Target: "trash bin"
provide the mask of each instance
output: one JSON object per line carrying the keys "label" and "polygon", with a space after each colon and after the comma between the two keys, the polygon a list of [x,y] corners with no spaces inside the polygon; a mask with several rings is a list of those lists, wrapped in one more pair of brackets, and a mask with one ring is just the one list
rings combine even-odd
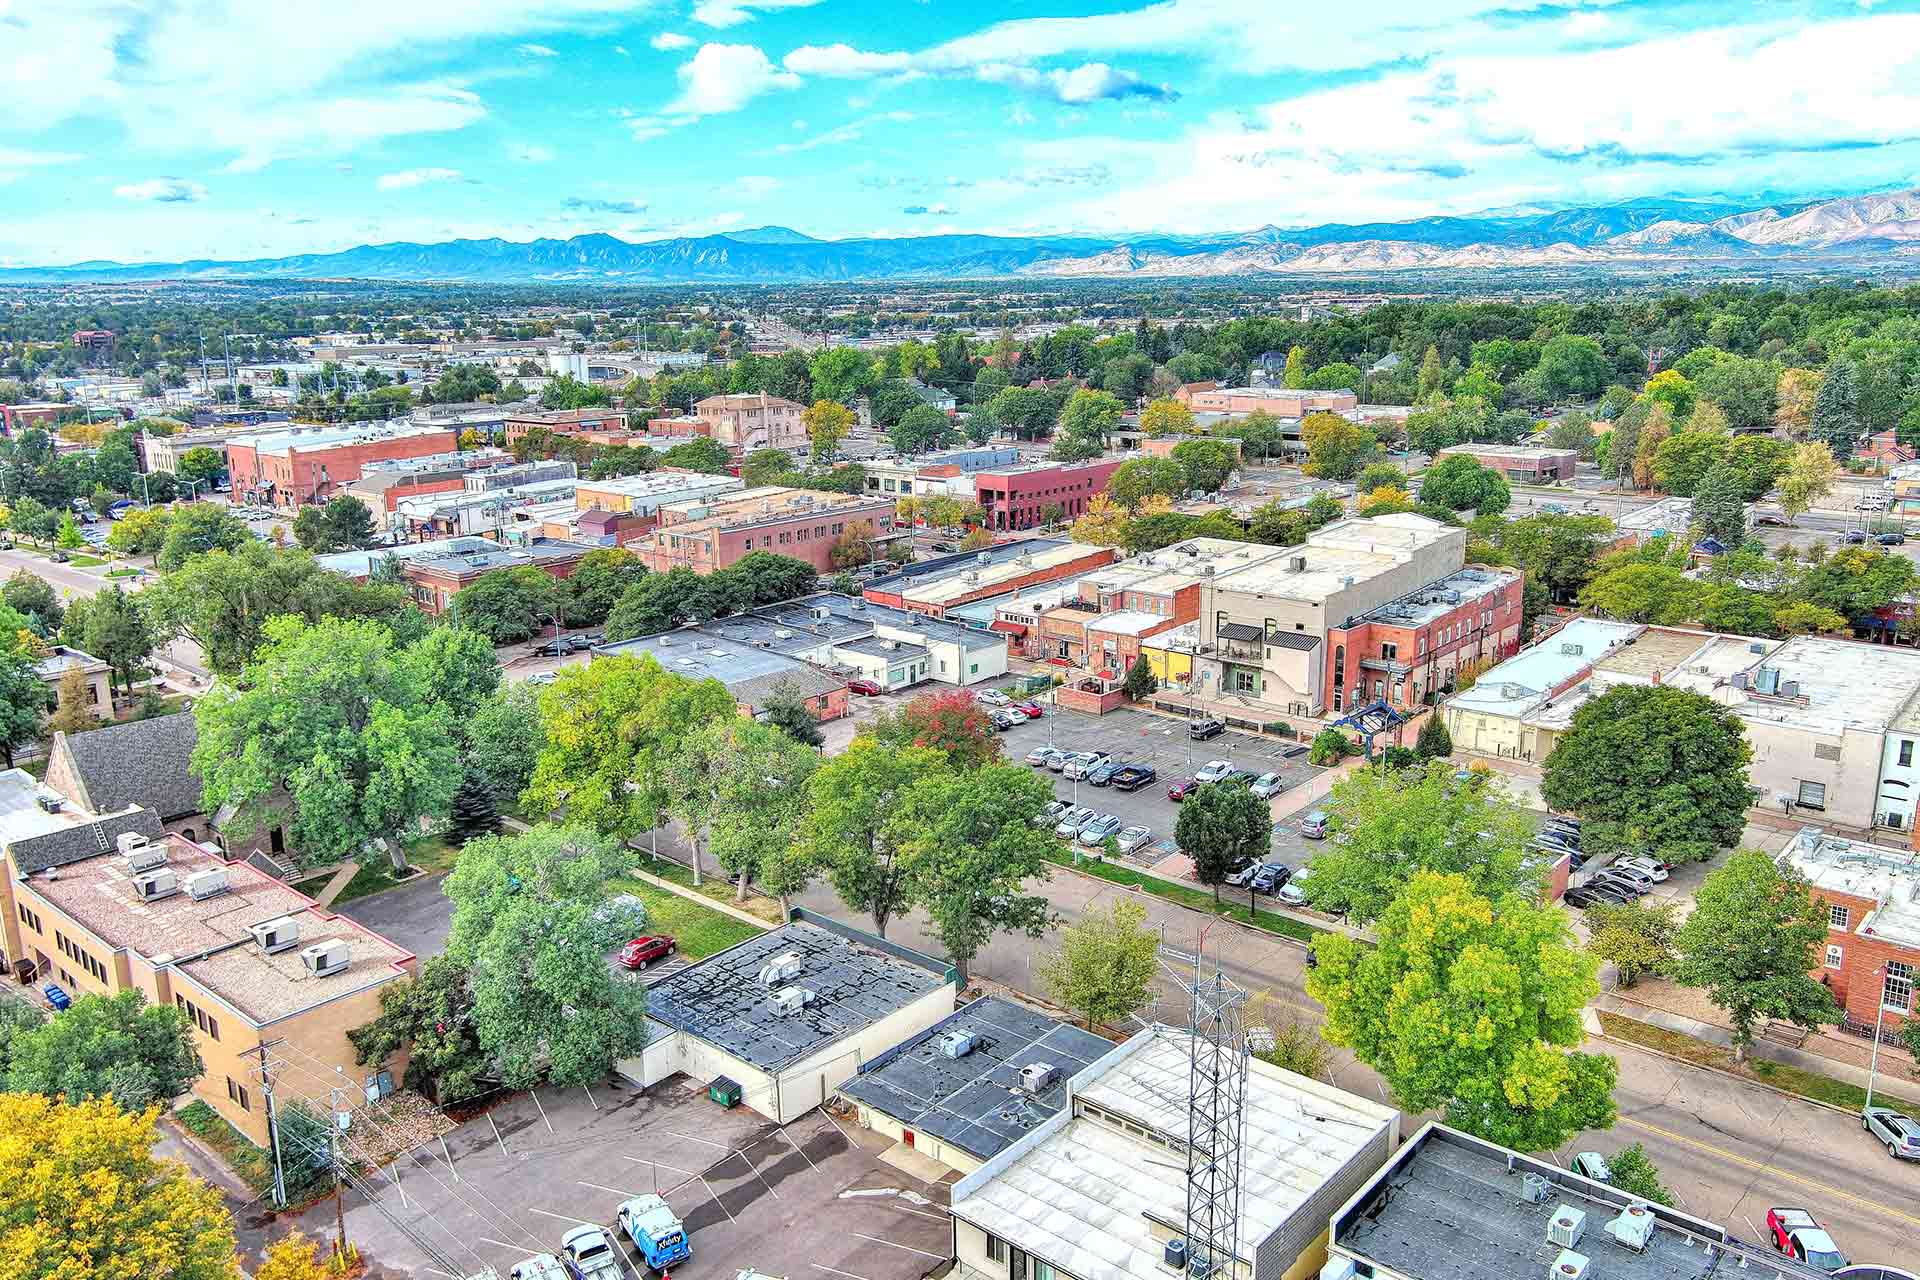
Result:
{"label": "trash bin", "polygon": [[718,1076],[709,1085],[708,1095],[711,1100],[726,1108],[732,1108],[740,1104],[741,1098],[741,1085],[727,1076]]}

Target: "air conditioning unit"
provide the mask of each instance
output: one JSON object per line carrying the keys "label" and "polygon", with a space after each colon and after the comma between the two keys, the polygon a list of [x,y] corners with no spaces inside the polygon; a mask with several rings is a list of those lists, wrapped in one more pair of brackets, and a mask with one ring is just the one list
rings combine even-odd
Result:
{"label": "air conditioning unit", "polygon": [[1607,1224],[1607,1230],[1620,1244],[1636,1253],[1642,1252],[1647,1248],[1655,1228],[1657,1219],[1650,1207],[1643,1203],[1629,1203],[1624,1210]]}
{"label": "air conditioning unit", "polygon": [[172,896],[179,892],[178,876],[172,870],[162,869],[134,875],[133,884],[136,895],[141,902],[152,902]]}
{"label": "air conditioning unit", "polygon": [[975,1048],[977,1041],[975,1034],[966,1030],[957,1029],[945,1033],[941,1038],[939,1047],[942,1055],[950,1059],[956,1059],[966,1056]]}
{"label": "air conditioning unit", "polygon": [[302,961],[310,974],[315,977],[326,977],[342,972],[348,968],[351,961],[351,952],[347,943],[340,939],[332,939],[305,947],[300,953]]}
{"label": "air conditioning unit", "polygon": [[190,896],[196,900],[204,900],[223,893],[228,889],[228,877],[224,868],[213,868],[193,874],[186,879],[185,886]]}
{"label": "air conditioning unit", "polygon": [[758,981],[765,987],[771,988],[799,974],[802,967],[801,956],[796,952],[787,952],[775,958],[762,968],[758,974]]}
{"label": "air conditioning unit", "polygon": [[1732,687],[1743,690],[1747,689],[1750,684],[1750,678],[1748,672],[1737,672],[1732,675],[1731,680]]}
{"label": "air conditioning unit", "polygon": [[47,794],[41,794],[36,797],[38,806],[45,812],[51,814],[60,812],[62,807],[62,801],[59,796]]}
{"label": "air conditioning unit", "polygon": [[1550,1267],[1549,1274],[1550,1280],[1585,1280],[1591,1269],[1591,1261],[1587,1256],[1568,1250],[1563,1250]]}
{"label": "air conditioning unit", "polygon": [[1039,1094],[1059,1079],[1059,1069],[1053,1064],[1042,1062],[1035,1062],[1020,1068],[1019,1085],[1022,1091],[1031,1094]]}
{"label": "air conditioning unit", "polygon": [[1528,1172],[1522,1175],[1522,1198],[1531,1203],[1544,1203],[1549,1197],[1551,1190],[1551,1183],[1547,1177],[1537,1172]]}
{"label": "air conditioning unit", "polygon": [[790,986],[775,994],[771,1001],[772,1009],[779,1015],[790,1015],[798,1012],[816,999],[816,993],[811,989],[795,986]]}
{"label": "air conditioning unit", "polygon": [[143,842],[128,848],[123,848],[128,869],[133,872],[142,872],[166,865],[168,858],[164,846]]}
{"label": "air conditioning unit", "polygon": [[299,927],[297,918],[292,916],[281,916],[248,926],[250,932],[264,953],[275,954],[290,949],[299,942]]}
{"label": "air conditioning unit", "polygon": [[1585,1211],[1563,1203],[1557,1207],[1548,1223],[1547,1242],[1565,1249],[1570,1250],[1578,1246],[1584,1233],[1586,1215]]}
{"label": "air conditioning unit", "polygon": [[143,833],[132,831],[120,833],[116,840],[116,847],[118,852],[124,855],[130,854],[135,850],[150,843],[149,838]]}

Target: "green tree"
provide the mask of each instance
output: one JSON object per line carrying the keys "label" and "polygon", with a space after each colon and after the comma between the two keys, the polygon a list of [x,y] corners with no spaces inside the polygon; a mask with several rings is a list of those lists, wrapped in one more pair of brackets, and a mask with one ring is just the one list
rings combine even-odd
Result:
{"label": "green tree", "polygon": [[1329,727],[1316,734],[1311,744],[1309,759],[1311,763],[1324,766],[1337,763],[1353,750],[1351,741],[1337,729]]}
{"label": "green tree", "polygon": [[865,352],[847,346],[833,346],[820,349],[810,358],[808,370],[816,398],[848,403],[872,386],[875,380],[872,360]]}
{"label": "green tree", "polygon": [[1748,502],[1758,501],[1778,483],[1788,469],[1794,450],[1792,445],[1765,435],[1747,434],[1734,439],[1725,459],[1739,477],[1741,496]]}
{"label": "green tree", "polygon": [[1423,723],[1416,739],[1415,754],[1422,762],[1447,759],[1453,752],[1453,742],[1439,711],[1435,710]]}
{"label": "green tree", "polygon": [[1301,426],[1302,438],[1307,450],[1306,474],[1325,479],[1341,481],[1354,479],[1375,456],[1376,440],[1372,431],[1331,413],[1314,413],[1304,419]]}
{"label": "green tree", "polygon": [[1660,1180],[1657,1168],[1646,1154],[1642,1144],[1635,1143],[1608,1158],[1608,1167],[1611,1174],[1611,1185],[1628,1195],[1644,1201],[1665,1206],[1673,1205],[1673,1194]]}
{"label": "green tree", "polygon": [[1208,494],[1217,494],[1237,466],[1234,451],[1228,444],[1213,440],[1189,440],[1174,447],[1170,458],[1181,467],[1184,478],[1184,488]]}
{"label": "green tree", "polygon": [[1324,390],[1356,390],[1363,385],[1364,375],[1353,365],[1343,362],[1336,362],[1316,369],[1308,376],[1304,384],[1305,389]]}
{"label": "green tree", "polygon": [[1442,1109],[1449,1124],[1521,1152],[1551,1150],[1583,1130],[1611,1126],[1616,1063],[1606,1055],[1572,1051],[1585,1039],[1580,1012],[1599,992],[1596,961],[1575,947],[1565,913],[1514,892],[1493,900],[1476,893],[1465,876],[1417,872],[1379,921],[1375,948],[1341,934],[1323,934],[1312,944],[1317,964],[1307,975],[1307,992],[1327,1010],[1323,1034],[1382,1074],[1400,1106],[1413,1113]]}
{"label": "green tree", "polygon": [[613,402],[611,394],[603,388],[579,381],[568,373],[548,381],[541,393],[540,402],[543,408],[551,410],[573,410],[597,407],[610,407]]}
{"label": "green tree", "polygon": [[171,526],[172,510],[161,506],[129,510],[113,526],[108,535],[108,547],[118,555],[156,554],[163,546]]}
{"label": "green tree", "polygon": [[1153,1003],[1158,966],[1159,933],[1147,926],[1145,908],[1133,903],[1117,902],[1107,909],[1089,909],[1073,924],[1062,930],[1058,945],[1041,957],[1036,973],[1049,998],[1081,1015],[1090,1031],[1098,1024],[1116,1023]]}
{"label": "green tree", "polygon": [[1678,982],[1703,989],[1729,1017],[1736,1060],[1742,1060],[1762,1020],[1786,1021],[1812,1030],[1838,1021],[1842,1012],[1826,987],[1808,975],[1820,966],[1819,950],[1828,936],[1828,910],[1796,872],[1757,850],[1740,850],[1707,876],[1697,891],[1694,908],[1673,939],[1679,958],[1672,971]]}
{"label": "green tree", "polygon": [[1810,441],[1794,446],[1780,485],[1780,506],[1789,521],[1796,519],[1829,493],[1840,472],[1832,447],[1824,441]]}
{"label": "green tree", "polygon": [[1669,410],[1672,424],[1684,422],[1692,410],[1697,394],[1690,380],[1676,370],[1668,369],[1657,374],[1649,380],[1643,394],[1650,405],[1664,405]]}
{"label": "green tree", "polygon": [[56,547],[67,550],[77,550],[85,546],[86,542],[80,531],[74,515],[70,512],[63,514],[60,519],[55,540]]}
{"label": "green tree", "polygon": [[1460,785],[1447,762],[1433,759],[1420,768],[1391,769],[1379,767],[1359,769],[1335,785],[1322,806],[1328,814],[1329,846],[1315,855],[1313,875],[1306,883],[1308,898],[1318,908],[1366,924],[1382,916],[1415,873],[1426,871],[1459,874],[1475,893],[1494,898],[1509,892],[1537,892],[1541,871],[1530,863],[1528,847],[1536,829],[1529,815],[1503,793],[1483,785]]}
{"label": "green tree", "polygon": [[1117,429],[1124,407],[1119,399],[1108,392],[1081,388],[1069,397],[1060,416],[1052,456],[1060,461],[1076,461],[1096,457],[1105,450],[1108,436]]}
{"label": "green tree", "polygon": [[1137,702],[1150,698],[1158,690],[1158,681],[1145,655],[1137,655],[1122,684],[1122,692],[1129,698]]}
{"label": "green tree", "polygon": [[15,752],[39,739],[42,721],[52,704],[53,695],[41,678],[34,659],[29,655],[14,651],[0,651],[0,758],[4,758],[8,769],[15,768]]}
{"label": "green tree", "polygon": [[447,840],[457,848],[480,836],[498,834],[502,825],[495,796],[485,776],[470,766],[464,770],[451,802]]}
{"label": "green tree", "polygon": [[1561,334],[1545,342],[1533,371],[1548,398],[1554,400],[1598,395],[1613,372],[1598,342],[1588,336]]}
{"label": "green tree", "polygon": [[625,591],[648,575],[646,568],[637,556],[623,548],[613,547],[596,549],[583,556],[563,586],[566,597],[564,612],[569,625],[592,626],[603,624]]}
{"label": "green tree", "polygon": [[699,731],[686,754],[706,762],[707,784],[713,788],[713,803],[707,817],[708,845],[716,860],[737,879],[736,901],[745,901],[751,880],[762,879],[762,868],[778,868],[791,879],[793,868],[784,861],[798,839],[808,808],[810,779],[822,760],[818,753],[775,727],[739,717],[713,721]]}
{"label": "green tree", "polygon": [[952,420],[944,413],[926,404],[917,404],[905,413],[889,432],[890,443],[901,456],[912,456],[951,444],[957,440],[959,433]]}
{"label": "green tree", "polygon": [[1193,862],[1197,882],[1211,887],[1217,903],[1221,885],[1237,861],[1262,859],[1270,848],[1271,816],[1268,806],[1243,785],[1214,783],[1201,785],[1181,803],[1175,827],[1175,843]]}
{"label": "green tree", "polygon": [[794,473],[794,459],[785,449],[763,448],[748,452],[743,458],[740,473],[741,480],[749,488],[789,483]]}
{"label": "green tree", "polygon": [[184,1011],[170,1005],[152,1007],[137,990],[111,996],[82,994],[59,1016],[11,1035],[7,1048],[5,1085],[10,1092],[63,1096],[70,1102],[109,1097],[128,1112],[138,1113],[153,1105],[166,1105],[202,1076],[204,1068],[193,1042],[192,1025]]}
{"label": "green tree", "polygon": [[1109,479],[1106,496],[1112,501],[1131,510],[1136,509],[1150,497],[1174,498],[1183,493],[1187,482],[1187,473],[1182,464],[1171,458],[1143,457],[1130,460],[1121,464]]}
{"label": "green tree", "polygon": [[1446,375],[1436,346],[1428,345],[1419,368],[1417,379],[1418,399],[1423,402],[1441,393],[1445,388]]}
{"label": "green tree", "polygon": [[1589,927],[1588,950],[1600,961],[1615,965],[1621,987],[1630,987],[1644,974],[1660,975],[1670,971],[1675,959],[1674,940],[1679,925],[1676,904],[1632,901],[1615,905],[1595,904],[1587,909],[1586,920]]}
{"label": "green tree", "polygon": [[1151,401],[1140,413],[1140,428],[1145,435],[1152,437],[1187,434],[1194,429],[1195,417],[1189,407],[1171,398],[1161,398]]}
{"label": "green tree", "polygon": [[38,636],[51,637],[59,631],[65,612],[52,586],[28,570],[20,569],[0,586],[0,600],[24,617],[27,623]]}
{"label": "green tree", "polygon": [[856,737],[846,752],[828,759],[813,775],[810,784],[812,804],[804,836],[813,862],[822,867],[842,902],[852,910],[869,914],[880,937],[885,937],[888,922],[914,905],[913,886],[902,860],[903,844],[913,834],[892,818],[915,784],[948,768],[938,752],[925,748],[887,746],[869,736]]}
{"label": "green tree", "polygon": [[252,540],[252,536],[245,524],[227,508],[205,503],[190,503],[175,509],[168,523],[166,536],[156,558],[156,565],[163,571],[171,573],[183,567],[191,558],[215,549],[232,550]]}
{"label": "green tree", "polygon": [[1693,522],[1705,536],[1712,537],[1729,548],[1738,546],[1745,539],[1747,528],[1746,509],[1741,478],[1728,461],[1720,461],[1710,468],[1700,483],[1693,501]]}
{"label": "green tree", "polygon": [[1654,453],[1652,465],[1655,483],[1666,492],[1682,496],[1693,496],[1703,478],[1712,467],[1726,458],[1733,442],[1725,433],[1707,431],[1687,430],[1675,434],[1660,442]]}
{"label": "green tree", "polygon": [[1408,486],[1407,472],[1398,464],[1386,460],[1368,464],[1360,473],[1355,482],[1356,493],[1360,495],[1369,494],[1378,489],[1388,487],[1405,490]]}
{"label": "green tree", "polygon": [[530,564],[490,571],[456,592],[450,603],[449,614],[459,625],[482,634],[494,645],[514,644],[528,640],[556,619],[563,591],[557,579]]}
{"label": "green tree", "polygon": [[68,612],[61,631],[63,641],[108,663],[111,683],[117,683],[121,695],[131,696],[135,673],[157,646],[159,638],[140,597],[126,594],[118,584],[91,597],[76,599]]}
{"label": "green tree", "polygon": [[253,831],[284,804],[292,810],[287,831],[303,857],[315,863],[376,856],[375,840],[400,841],[424,817],[446,815],[460,777],[457,738],[417,649],[396,647],[389,629],[368,621],[331,619],[315,625],[282,615],[265,624],[265,641],[236,682],[221,681],[194,707],[198,735],[192,768],[203,780],[206,811],[234,804],[238,831]]}
{"label": "green tree", "polygon": [[700,437],[672,446],[660,456],[663,465],[709,474],[723,474],[731,463],[731,453],[724,444],[706,437]]}
{"label": "green tree", "polygon": [[830,465],[841,443],[855,423],[854,413],[836,399],[822,398],[803,411],[802,420],[808,434],[813,460],[820,466]]}
{"label": "green tree", "polygon": [[514,804],[531,779],[535,763],[546,741],[539,709],[539,688],[524,681],[502,682],[477,705],[465,727],[469,770],[477,770],[492,789],[496,803]]}
{"label": "green tree", "polygon": [[[1283,385],[1290,389],[1301,389],[1305,387],[1308,373],[1306,352],[1302,346],[1294,345],[1288,352],[1283,373]],[[1433,352],[1434,357],[1437,364],[1437,352]]]}
{"label": "green tree", "polygon": [[380,1067],[402,1052],[408,1055],[405,1084],[444,1106],[482,1093],[489,1087],[483,1081],[491,1063],[475,1032],[468,971],[444,954],[425,959],[414,977],[381,987],[379,1016],[347,1033],[360,1067]]}
{"label": "green tree", "polygon": [[1591,580],[1579,595],[1582,602],[1601,615],[1623,621],[1651,623],[1657,625],[1674,625],[1691,619],[1699,590],[1699,584],[1690,579],[1676,566],[1637,560],[1615,563]]}
{"label": "green tree", "polygon": [[177,460],[176,473],[182,481],[196,481],[203,485],[223,473],[226,468],[223,454],[218,450],[203,446],[197,446],[182,452]]}
{"label": "green tree", "polygon": [[1813,402],[1809,428],[1811,439],[1827,445],[1837,459],[1846,459],[1853,454],[1867,430],[1861,411],[1856,368],[1850,360],[1836,359],[1830,363]]}
{"label": "green tree", "polygon": [[483,837],[468,844],[442,886],[454,906],[446,956],[470,971],[474,1034],[510,1088],[529,1088],[544,1078],[556,1086],[587,1085],[604,1079],[616,1060],[637,1055],[646,1046],[646,988],[640,982],[611,975],[605,953],[621,939],[626,921],[598,918],[609,880],[627,869],[628,859],[618,845],[583,826],[540,825],[520,835]]}
{"label": "green tree", "polygon": [[164,1277],[168,1280],[246,1280],[239,1266],[233,1225],[218,1190],[191,1174],[183,1162],[156,1157],[156,1111],[124,1112],[106,1100],[71,1103],[34,1094],[0,1094],[0,1239],[0,1264],[9,1276],[104,1280],[121,1277]]}
{"label": "green tree", "polygon": [[1584,702],[1545,763],[1541,794],[1553,810],[1580,815],[1588,851],[1648,848],[1675,862],[1704,861],[1739,839],[1749,802],[1747,768],[1752,754],[1737,716],[1700,694],[1671,686],[1622,685]]}
{"label": "green tree", "polygon": [[1511,500],[1510,487],[1505,477],[1468,455],[1456,454],[1441,459],[1424,473],[1419,492],[1421,503],[1433,503],[1452,511],[1475,510],[1479,515],[1497,514],[1507,508]]}
{"label": "green tree", "polygon": [[799,689],[791,682],[781,681],[762,699],[761,712],[765,723],[784,732],[787,736],[803,746],[820,747],[825,741],[817,718]]}

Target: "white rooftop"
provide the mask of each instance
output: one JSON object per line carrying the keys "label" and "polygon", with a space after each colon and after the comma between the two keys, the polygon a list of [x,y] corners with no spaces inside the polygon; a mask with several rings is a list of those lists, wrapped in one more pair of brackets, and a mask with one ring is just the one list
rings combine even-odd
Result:
{"label": "white rooftop", "polygon": [[1411,560],[1420,551],[1448,539],[1457,539],[1464,551],[1466,532],[1412,512],[1373,517],[1343,519],[1312,534],[1304,545],[1280,550],[1282,554],[1263,557],[1246,566],[1215,575],[1218,588],[1273,598],[1324,601],[1349,587],[1389,572]]}
{"label": "white rooftop", "polygon": [[[1185,1220],[1186,1179],[1181,1148],[1187,1134],[1189,1032],[1160,1025],[1143,1031],[1074,1078],[1072,1105],[954,1186],[953,1213],[1081,1280],[1167,1280],[1161,1262],[1165,1242]],[[1397,1123],[1397,1114],[1385,1106],[1254,1060],[1247,1083],[1240,1244],[1245,1258],[1290,1220],[1313,1195],[1352,1164],[1372,1142]],[[1145,1127],[1153,1137],[1131,1135],[1100,1113]]]}
{"label": "white rooftop", "polygon": [[429,435],[445,435],[451,432],[450,425],[417,425],[403,421],[383,424],[330,427],[320,426],[280,426],[273,430],[254,435],[230,439],[229,444],[250,445],[260,454],[279,455],[292,451],[329,448],[347,444],[403,439]]}
{"label": "white rooftop", "polygon": [[[1808,731],[1835,734],[1850,729],[1881,733],[1903,715],[1920,691],[1920,650],[1815,636],[1794,637],[1765,656],[1746,654],[1748,661],[1719,688],[1705,692],[1749,721],[1765,721]],[[1735,688],[1740,672],[1746,675],[1746,689]],[[1767,695],[1770,671],[1774,693]]]}
{"label": "white rooftop", "polygon": [[1156,626],[1164,625],[1171,621],[1168,616],[1139,610],[1122,610],[1106,614],[1088,622],[1085,626],[1087,630],[1123,635],[1141,635]]}
{"label": "white rooftop", "polygon": [[973,562],[956,565],[953,572],[916,580],[901,592],[901,600],[930,605],[938,605],[967,596],[976,596],[1001,584],[1003,590],[1019,579],[1037,572],[1053,569],[1098,554],[1102,548],[1081,544],[1068,543],[1022,554],[1016,558],[984,564]]}
{"label": "white rooftop", "polygon": [[1534,710],[1550,691],[1584,675],[1598,660],[1645,629],[1639,624],[1614,622],[1579,617],[1547,638],[1480,674],[1472,688],[1451,696],[1448,701],[1452,707],[1487,714],[1519,716]]}
{"label": "white rooftop", "polygon": [[1793,866],[1816,889],[1875,901],[1876,908],[1850,921],[1850,932],[1857,935],[1920,948],[1920,857],[1913,850],[1876,845],[1828,834],[1810,826],[1794,836],[1776,857],[1781,863]]}

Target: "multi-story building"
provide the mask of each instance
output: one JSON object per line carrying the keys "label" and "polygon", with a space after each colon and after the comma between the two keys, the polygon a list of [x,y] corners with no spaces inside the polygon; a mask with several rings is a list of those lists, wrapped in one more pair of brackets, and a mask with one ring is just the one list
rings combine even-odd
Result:
{"label": "multi-story building", "polygon": [[862,592],[869,601],[942,618],[952,609],[1067,578],[1113,563],[1117,554],[1112,548],[1094,547],[1060,540],[1032,539],[1001,545],[974,553],[962,553],[906,566],[898,572],[874,579]]}
{"label": "multi-story building", "polygon": [[1497,471],[1512,483],[1541,484],[1572,480],[1580,456],[1576,450],[1486,443],[1468,443],[1441,449],[1435,456],[1436,461],[1452,456],[1470,456],[1484,467]]}
{"label": "multi-story building", "polygon": [[422,427],[398,423],[373,426],[331,427],[297,425],[274,431],[235,436],[226,443],[227,464],[234,501],[290,508],[329,501],[362,477],[365,466],[372,462],[425,457],[455,451],[457,434],[448,427]]}
{"label": "multi-story building", "polygon": [[1016,530],[1040,527],[1051,517],[1058,520],[1073,520],[1084,514],[1091,499],[1104,491],[1113,473],[1122,463],[1122,459],[1094,459],[1075,463],[1049,463],[989,468],[974,474],[975,495],[986,516],[987,527],[997,530]]}
{"label": "multi-story building", "polygon": [[1358,397],[1350,390],[1318,391],[1263,387],[1243,387],[1223,388],[1208,384],[1188,384],[1179,388],[1173,397],[1197,413],[1220,413],[1240,415],[1263,411],[1280,418],[1301,418],[1314,413],[1325,412],[1351,416],[1358,408]]}
{"label": "multi-story building", "polygon": [[116,336],[112,330],[78,330],[71,335],[73,342],[88,363],[95,363],[111,358]]}
{"label": "multi-story building", "polygon": [[[371,512],[376,530],[384,531],[397,504],[402,500],[465,491],[468,476],[480,471],[511,465],[511,455],[501,449],[481,448],[414,459],[374,462],[363,467],[361,478],[345,488],[345,494],[362,502]],[[567,469],[550,475],[572,475],[573,464],[568,462],[529,465]]]}
{"label": "multi-story building", "polygon": [[712,395],[693,406],[693,416],[708,424],[708,436],[741,454],[764,448],[791,449],[807,444],[808,438],[803,418],[804,407],[796,402],[764,393]]}
{"label": "multi-story building", "polygon": [[830,554],[833,542],[852,526],[865,523],[882,543],[905,534],[895,528],[894,503],[888,499],[768,486],[712,498],[659,506],[657,527],[650,538],[633,543],[635,552],[656,573],[684,567],[703,574],[726,568],[753,551],[768,551],[806,561],[824,574],[834,568]]}
{"label": "multi-story building", "polygon": [[662,506],[713,499],[742,492],[746,487],[738,477],[673,471],[658,471],[636,475],[602,480],[584,480],[576,487],[576,502],[580,510],[596,509],[653,518]]}
{"label": "multi-story building", "polygon": [[211,448],[224,456],[227,443],[237,437],[258,434],[257,428],[248,425],[183,429],[170,436],[156,435],[143,431],[137,439],[137,446],[147,472],[177,474],[180,457],[189,450],[196,448]]}
{"label": "multi-story building", "polygon": [[100,816],[76,810],[40,788],[23,770],[0,772],[0,844],[4,844],[4,876],[0,876],[0,931],[9,968],[24,982],[56,984],[72,995],[137,992],[151,1005],[176,1005],[192,1019],[194,1043],[205,1067],[192,1092],[262,1147],[268,1143],[266,1106],[257,1075],[262,1048],[348,1086],[348,1104],[392,1090],[401,1063],[361,1067],[346,1033],[378,1016],[380,992],[411,974],[415,958],[401,947],[318,905],[274,877],[184,837],[166,833],[156,812],[142,807]]}
{"label": "multi-story building", "polygon": [[1397,708],[1417,707],[1428,698],[1453,688],[1461,668],[1498,660],[1518,650],[1521,640],[1523,577],[1516,571],[1468,566],[1362,615],[1328,628],[1330,686],[1334,710],[1346,710],[1383,701]]}
{"label": "multi-story building", "polygon": [[1010,446],[983,446],[942,450],[913,459],[876,460],[863,462],[867,492],[901,496],[951,496],[972,499],[975,493],[971,477],[982,470],[1016,465],[1020,457],[1019,450]]}
{"label": "multi-story building", "polygon": [[463,535],[499,537],[516,523],[513,516],[540,505],[557,501],[572,510],[577,482],[569,475],[484,490],[464,489],[459,492],[404,498],[397,503],[393,515],[393,524],[406,538],[420,541]]}
{"label": "multi-story building", "polygon": [[486,574],[521,567],[534,567],[556,578],[569,578],[580,560],[595,547],[529,533],[505,543],[477,536],[459,536],[374,549],[336,553],[318,557],[316,563],[323,569],[357,581],[366,581],[378,570],[389,569],[408,585],[415,602],[427,613],[436,617],[448,608],[455,593]]}
{"label": "multi-story building", "polygon": [[1804,877],[1827,909],[1829,933],[1815,977],[1829,986],[1854,1028],[1871,1028],[1877,1023],[1895,1030],[1915,1015],[1914,992],[1920,977],[1920,855],[1910,848],[1894,848],[1846,839],[1809,827],[1793,836],[1776,860]]}
{"label": "multi-story building", "polygon": [[597,407],[591,408],[560,410],[526,410],[509,415],[505,422],[505,441],[510,448],[534,429],[543,429],[555,435],[573,435],[590,432],[626,432],[628,428],[627,414],[617,409]]}

